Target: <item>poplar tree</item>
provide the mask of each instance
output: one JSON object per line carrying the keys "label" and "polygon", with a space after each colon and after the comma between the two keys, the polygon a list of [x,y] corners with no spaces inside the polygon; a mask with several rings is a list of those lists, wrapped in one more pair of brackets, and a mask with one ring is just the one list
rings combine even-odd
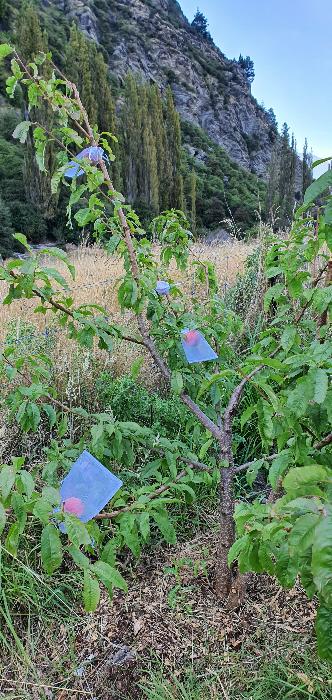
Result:
{"label": "poplar tree", "polygon": [[197,177],[196,173],[193,168],[190,174],[190,196],[191,208],[190,217],[191,221],[192,233],[195,234],[196,232],[196,208],[197,186]]}
{"label": "poplar tree", "polygon": [[132,74],[128,74],[125,82],[124,101],[121,117],[121,151],[122,171],[125,191],[128,201],[132,204],[137,201],[138,193],[138,186],[139,144],[141,129],[141,112],[139,104],[137,84]]}
{"label": "poplar tree", "polygon": [[[23,171],[24,183],[27,198],[37,209],[45,220],[49,221],[55,218],[58,197],[51,192],[51,178],[54,167],[54,160],[52,147],[48,143],[44,155],[44,173],[40,169],[36,161],[33,137],[29,132],[26,144],[24,167]],[[26,62],[32,61],[39,52],[47,52],[48,48],[46,35],[43,31],[35,8],[32,3],[25,3],[22,8],[19,17],[16,30],[16,44],[20,54]],[[52,129],[52,110],[44,102],[44,106],[31,111],[30,120],[39,124],[48,131]],[[51,71],[46,62],[44,68],[46,76]]]}
{"label": "poplar tree", "polygon": [[302,196],[304,196],[306,190],[312,182],[313,178],[312,173],[312,165],[313,161],[312,152],[308,152],[308,143],[306,137],[303,149],[302,166]]}
{"label": "poplar tree", "polygon": [[182,210],[184,208],[183,185],[183,180],[181,172],[181,129],[179,116],[175,108],[172,91],[168,86],[166,97],[166,125],[167,143],[168,155],[171,168],[171,178],[169,194],[169,205],[174,208]]}
{"label": "poplar tree", "polygon": [[12,249],[13,245],[13,240],[14,230],[12,224],[11,216],[9,208],[6,205],[2,197],[0,191],[0,259],[3,255],[5,258]]}
{"label": "poplar tree", "polygon": [[100,91],[95,79],[92,75],[90,60],[93,53],[92,43],[80,32],[74,23],[71,27],[69,40],[66,53],[66,71],[68,76],[77,87],[88,114],[91,123],[96,124],[98,113],[94,91],[98,91],[98,95],[100,95]]}
{"label": "poplar tree", "polygon": [[152,131],[154,136],[155,142],[159,188],[159,202],[160,210],[164,210],[168,208],[169,204],[169,184],[171,177],[171,170],[167,153],[166,131],[165,126],[163,106],[163,102],[160,90],[157,85],[152,85],[149,91],[150,110]]}
{"label": "poplar tree", "polygon": [[268,219],[273,223],[278,203],[279,205],[279,186],[280,154],[280,150],[279,143],[276,143],[272,151],[271,158],[269,165],[268,172],[265,208]]}

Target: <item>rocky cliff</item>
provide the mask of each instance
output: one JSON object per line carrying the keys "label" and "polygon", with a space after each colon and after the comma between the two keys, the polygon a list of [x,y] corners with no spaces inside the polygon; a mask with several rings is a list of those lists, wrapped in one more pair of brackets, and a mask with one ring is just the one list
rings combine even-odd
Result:
{"label": "rocky cliff", "polygon": [[174,0],[42,0],[44,5],[54,5],[70,19],[75,19],[82,30],[92,39],[100,44],[107,54],[111,71],[121,79],[129,70],[142,74],[145,79],[157,82],[162,88],[171,83],[177,108],[182,118],[203,128],[214,142],[223,147],[231,158],[244,168],[264,177],[268,166],[275,137],[266,113],[257,103],[251,94],[250,87],[238,63],[226,58],[213,42],[204,38],[193,29],[183,14],[180,5]]}

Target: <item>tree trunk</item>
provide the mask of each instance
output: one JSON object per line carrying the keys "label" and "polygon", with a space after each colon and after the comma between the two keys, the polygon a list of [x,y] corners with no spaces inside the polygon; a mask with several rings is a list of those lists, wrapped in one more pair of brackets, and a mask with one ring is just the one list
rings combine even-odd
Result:
{"label": "tree trunk", "polygon": [[216,582],[215,589],[217,597],[221,599],[227,597],[231,591],[232,583],[232,573],[227,560],[229,550],[235,539],[234,506],[233,481],[234,473],[234,466],[221,468],[221,477],[219,493],[220,501],[220,537],[216,570]]}

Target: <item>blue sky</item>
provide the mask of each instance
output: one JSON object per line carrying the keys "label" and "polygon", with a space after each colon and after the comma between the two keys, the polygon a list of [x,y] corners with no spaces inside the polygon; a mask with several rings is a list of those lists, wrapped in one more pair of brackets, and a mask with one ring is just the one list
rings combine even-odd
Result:
{"label": "blue sky", "polygon": [[298,150],[302,151],[305,136],[316,157],[332,156],[332,0],[198,0],[179,0],[184,13],[191,21],[198,6],[208,19],[210,32],[215,42],[228,58],[238,58],[239,54],[250,55],[254,62],[256,75],[252,88],[253,95],[268,108],[273,106],[280,126],[286,120],[297,139]]}

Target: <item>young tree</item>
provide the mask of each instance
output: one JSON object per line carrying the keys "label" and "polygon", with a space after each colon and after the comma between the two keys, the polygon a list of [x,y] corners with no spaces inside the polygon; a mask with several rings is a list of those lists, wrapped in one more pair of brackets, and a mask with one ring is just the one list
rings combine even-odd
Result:
{"label": "young tree", "polygon": [[197,9],[195,16],[191,24],[191,25],[195,30],[196,31],[205,38],[210,38],[210,35],[207,28],[208,28],[208,23],[207,19],[199,9]]}
{"label": "young tree", "polygon": [[254,64],[252,59],[248,56],[244,57],[240,54],[238,61],[239,65],[240,65],[244,72],[248,82],[251,84],[253,81],[255,77]]}
{"label": "young tree", "polygon": [[[167,300],[157,294],[156,284],[173,258],[181,269],[187,268],[190,236],[183,213],[170,211],[154,220],[154,231],[160,239],[160,259],[155,259],[149,240],[142,233],[140,222],[115,191],[102,156],[96,164],[81,160],[86,177],[71,182],[69,203],[80,206],[74,217],[81,227],[91,225],[95,231],[111,234],[110,247],[124,258],[124,276],[117,289],[120,307],[133,313],[137,332],[132,334],[107,317],[107,310],[87,305],[75,307],[64,280],[50,268],[41,268],[35,255],[30,262],[1,268],[1,276],[8,284],[7,304],[19,298],[38,299],[37,314],[52,311],[62,327],[67,327],[71,338],[90,348],[95,337],[102,349],[110,349],[113,337],[138,345],[148,352],[165,383],[192,413],[186,428],[194,427],[210,437],[204,445],[205,455],[213,444],[214,462],[220,476],[220,523],[219,550],[216,562],[216,594],[221,597],[237,594],[237,604],[243,582],[231,565],[237,558],[240,574],[252,569],[275,574],[284,585],[293,585],[298,571],[309,594],[318,593],[320,605],[317,621],[317,631],[322,655],[331,660],[331,561],[330,544],[332,536],[331,485],[331,394],[328,383],[331,370],[331,342],[328,325],[331,305],[331,227],[328,207],[317,238],[301,216],[331,184],[330,170],[309,188],[289,239],[277,240],[270,251],[268,277],[281,276],[281,280],[267,290],[264,307],[267,314],[274,300],[277,312],[251,347],[235,355],[232,367],[224,368],[225,358],[230,356],[234,339],[243,333],[240,320],[226,310],[217,293],[217,284],[212,265],[198,260],[201,281],[208,283],[206,299],[192,299],[188,307],[185,296],[169,294]],[[165,507],[164,492],[193,495],[198,473],[210,470],[177,441],[166,441],[134,423],[121,423],[106,413],[92,416],[91,437],[83,437],[79,445],[88,444],[100,458],[131,460],[132,444],[152,444],[154,451],[162,454],[153,467],[159,474],[158,481],[122,490],[120,502],[112,501],[112,511],[99,513],[95,520],[112,521],[113,528],[106,546],[113,565],[116,550],[127,545],[138,555],[141,541],[148,539],[150,521],[155,522],[169,543],[175,542],[175,532]],[[123,579],[113,566],[105,566],[103,541],[102,562],[89,559],[91,538],[101,543],[97,523],[78,523],[60,508],[55,511],[54,490],[46,494],[34,493],[36,485],[29,480],[27,498],[21,496],[28,479],[20,477],[21,464],[15,462],[14,468],[8,467],[2,476],[2,503],[4,525],[11,502],[10,545],[16,554],[15,542],[24,528],[27,512],[40,518],[43,525],[41,556],[45,570],[50,574],[61,566],[63,548],[84,571],[84,597],[87,610],[95,609],[99,601],[99,581],[125,589]],[[26,378],[21,362],[13,366],[12,348],[1,359],[15,385],[8,399],[12,414],[25,430],[38,429],[43,409],[53,426],[58,420],[57,411],[74,412],[60,402],[51,383],[52,372],[43,372],[35,358]],[[39,101],[50,99],[56,110],[57,142],[63,152],[84,133],[84,143],[96,148],[101,135],[92,127],[78,92],[73,84],[49,80],[46,88],[43,74],[27,75],[27,68],[16,53],[23,77]],[[235,476],[243,471],[251,485],[261,467],[269,469],[269,480],[274,492],[268,502],[240,503],[236,515],[240,539],[234,544]],[[234,420],[238,411],[241,415],[240,426],[252,421],[259,431],[262,456],[250,463],[236,464]],[[219,351],[207,356],[217,364],[201,366],[202,360],[187,365],[181,347],[181,339],[192,348],[198,343],[197,325]],[[72,542],[63,544],[53,520],[64,522]],[[318,254],[320,262],[319,274],[312,280],[310,271],[303,269],[304,260],[310,265]],[[67,160],[56,173],[55,185],[66,179]],[[242,400],[248,385],[255,394],[249,405]],[[55,250],[53,255],[73,269],[64,252]],[[17,132],[21,139],[31,124],[24,121]],[[7,498],[18,479],[19,497]],[[75,131],[68,135],[67,119],[74,119]],[[14,52],[10,46],[0,47],[5,57]],[[17,387],[17,370],[26,383]],[[279,499],[281,481],[287,495]],[[12,80],[8,85],[11,95],[16,88]],[[103,140],[104,148],[110,153],[110,146]]]}

